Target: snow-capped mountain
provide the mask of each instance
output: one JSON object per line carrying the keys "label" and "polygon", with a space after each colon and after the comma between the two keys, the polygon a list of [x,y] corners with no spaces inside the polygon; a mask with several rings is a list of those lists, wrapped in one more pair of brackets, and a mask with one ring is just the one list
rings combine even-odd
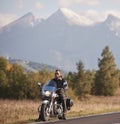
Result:
{"label": "snow-capped mountain", "polygon": [[108,24],[108,28],[109,27],[111,31],[114,31],[116,35],[120,37],[120,19],[112,15],[108,15],[108,17],[106,21],[105,22],[107,26]]}
{"label": "snow-capped mountain", "polygon": [[33,27],[35,23],[35,18],[32,13],[28,12],[30,13],[28,13],[22,17],[17,20],[16,20],[9,24],[0,29],[0,33],[5,32],[11,32],[9,31],[14,29],[15,31],[17,29],[18,30],[19,29],[23,29]]}
{"label": "snow-capped mountain", "polygon": [[87,25],[93,22],[89,19],[83,16],[81,16],[72,11],[65,8],[59,8],[61,9],[57,9],[59,10],[47,19],[51,22],[52,22],[56,21],[57,23],[59,22],[62,23],[60,22],[68,23],[70,25]]}
{"label": "snow-capped mountain", "polygon": [[119,61],[120,55],[120,48],[119,50],[120,42],[120,19],[112,15],[108,15],[108,17],[102,22],[97,22],[93,24],[91,20],[77,14],[72,11],[65,8],[61,8],[54,13],[46,19],[39,20],[34,17],[32,13],[29,13],[19,19],[0,29],[0,55],[9,56],[13,58],[28,60],[33,61],[40,62],[51,65],[56,66],[65,70],[71,70],[71,71],[76,69],[76,63],[81,59],[84,63],[86,68],[92,69],[96,69],[97,67],[97,58],[101,56],[100,55],[103,49],[106,45],[109,45],[110,49],[114,55],[114,56],[116,60],[116,64],[120,67]]}

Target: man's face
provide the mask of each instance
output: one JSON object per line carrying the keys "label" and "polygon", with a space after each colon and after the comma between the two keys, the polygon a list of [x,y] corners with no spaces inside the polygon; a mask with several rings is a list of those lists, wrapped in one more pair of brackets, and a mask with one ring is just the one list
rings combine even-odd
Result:
{"label": "man's face", "polygon": [[56,71],[55,74],[55,78],[59,79],[61,76],[61,75],[60,71]]}

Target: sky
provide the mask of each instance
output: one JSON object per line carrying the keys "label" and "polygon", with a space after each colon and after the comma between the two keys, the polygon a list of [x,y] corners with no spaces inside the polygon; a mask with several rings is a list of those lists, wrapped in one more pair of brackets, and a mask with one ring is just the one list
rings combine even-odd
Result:
{"label": "sky", "polygon": [[0,27],[1,27],[11,22],[28,13],[28,12],[32,12],[35,17],[38,18],[44,18],[44,19],[48,17],[53,13],[55,12],[60,8],[66,8],[71,10],[75,12],[80,15],[80,14],[92,19],[93,20],[95,21],[104,19],[107,14],[111,13],[115,15],[116,16],[120,17],[120,0],[0,0]]}

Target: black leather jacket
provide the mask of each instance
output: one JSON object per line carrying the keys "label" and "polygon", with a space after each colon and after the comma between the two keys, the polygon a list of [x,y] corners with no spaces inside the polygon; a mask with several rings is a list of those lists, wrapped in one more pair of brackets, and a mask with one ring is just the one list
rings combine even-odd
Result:
{"label": "black leather jacket", "polygon": [[53,80],[56,82],[57,88],[61,88],[66,89],[68,85],[66,80],[62,78],[63,79],[58,79],[54,78]]}

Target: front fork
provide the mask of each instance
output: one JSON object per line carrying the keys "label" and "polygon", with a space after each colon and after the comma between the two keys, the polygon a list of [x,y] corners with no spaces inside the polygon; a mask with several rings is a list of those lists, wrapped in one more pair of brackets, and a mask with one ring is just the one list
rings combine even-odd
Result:
{"label": "front fork", "polygon": [[54,115],[54,107],[53,109],[54,105],[53,107],[54,99],[55,98],[51,98],[51,100],[49,104],[49,113],[51,113],[51,115]]}

